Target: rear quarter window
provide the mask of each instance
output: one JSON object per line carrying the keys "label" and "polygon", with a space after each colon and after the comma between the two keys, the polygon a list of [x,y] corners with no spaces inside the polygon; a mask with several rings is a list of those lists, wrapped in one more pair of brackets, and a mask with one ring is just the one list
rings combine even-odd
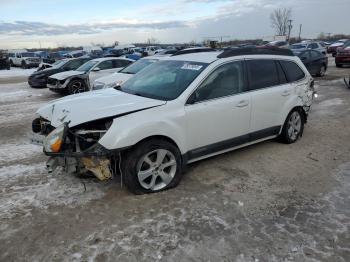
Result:
{"label": "rear quarter window", "polygon": [[296,63],[291,61],[287,61],[281,60],[280,62],[289,82],[294,82],[302,79],[305,77],[305,73],[304,72]]}

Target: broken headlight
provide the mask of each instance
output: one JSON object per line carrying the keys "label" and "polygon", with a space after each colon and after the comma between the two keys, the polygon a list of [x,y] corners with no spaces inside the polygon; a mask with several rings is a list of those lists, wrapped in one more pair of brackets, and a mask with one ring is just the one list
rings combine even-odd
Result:
{"label": "broken headlight", "polygon": [[66,135],[66,129],[67,131],[66,124],[63,124],[55,129],[50,133],[47,136],[44,141],[44,146],[45,152],[51,152],[56,153],[60,151],[63,144],[64,144],[64,140]]}

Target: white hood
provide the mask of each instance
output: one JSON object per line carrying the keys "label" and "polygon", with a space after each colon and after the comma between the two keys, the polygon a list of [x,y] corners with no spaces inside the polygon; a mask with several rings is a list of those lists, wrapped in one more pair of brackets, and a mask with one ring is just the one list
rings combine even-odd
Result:
{"label": "white hood", "polygon": [[165,101],[151,99],[130,94],[112,89],[104,89],[104,90],[89,92],[69,96],[54,101],[40,108],[37,112],[40,116],[50,121],[52,126],[56,127],[65,122],[69,122],[69,128],[86,122],[114,116],[165,104]]}
{"label": "white hood", "polygon": [[81,71],[77,71],[71,70],[72,71],[67,71],[55,74],[49,77],[52,78],[60,80],[64,80],[70,77],[83,74],[85,73]]}
{"label": "white hood", "polygon": [[102,83],[106,85],[110,84],[114,84],[118,82],[119,84],[123,83],[127,80],[134,76],[133,74],[117,73],[113,73],[113,74],[99,78],[95,81],[95,83],[98,82]]}

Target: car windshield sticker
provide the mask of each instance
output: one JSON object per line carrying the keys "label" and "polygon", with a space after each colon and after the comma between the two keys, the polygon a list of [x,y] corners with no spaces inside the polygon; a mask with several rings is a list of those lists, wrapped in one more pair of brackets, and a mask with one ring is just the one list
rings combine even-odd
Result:
{"label": "car windshield sticker", "polygon": [[183,69],[188,70],[192,70],[199,71],[202,67],[202,65],[190,64],[186,63],[180,68]]}

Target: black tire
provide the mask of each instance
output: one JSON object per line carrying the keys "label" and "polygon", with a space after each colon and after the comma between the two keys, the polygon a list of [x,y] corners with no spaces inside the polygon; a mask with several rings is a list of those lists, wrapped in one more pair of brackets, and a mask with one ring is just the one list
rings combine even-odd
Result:
{"label": "black tire", "polygon": [[13,68],[14,65],[12,60],[10,60],[10,66],[12,66]]}
{"label": "black tire", "polygon": [[341,64],[336,63],[336,67],[341,68],[344,66]]}
{"label": "black tire", "polygon": [[[151,139],[140,143],[130,150],[122,155],[121,165],[122,167],[122,179],[128,190],[135,194],[155,193],[175,187],[178,185],[182,177],[182,161],[181,154],[179,150],[176,146],[169,142],[165,140],[161,139]],[[166,150],[171,152],[175,158],[176,162],[176,171],[170,182],[162,188],[158,189],[147,189],[141,185],[141,183],[138,178],[138,173],[139,167],[141,170],[140,162],[142,162],[145,156],[156,150],[162,150]],[[149,176],[149,177],[153,178],[153,175]]]}
{"label": "black tire", "polygon": [[74,79],[70,81],[70,82],[67,86],[67,90],[69,94],[75,94],[80,93],[88,91],[87,90],[86,86],[83,80],[79,79]]}
{"label": "black tire", "polygon": [[318,77],[323,77],[325,74],[327,69],[326,65],[321,65],[317,74],[315,75]]}
{"label": "black tire", "polygon": [[28,67],[25,61],[23,61],[21,62],[21,66],[23,69],[27,69]]}
{"label": "black tire", "polygon": [[[301,108],[295,108],[297,109],[293,109],[288,115],[283,126],[283,128],[279,138],[280,138],[281,141],[287,144],[295,143],[302,135],[304,130],[305,118],[304,112],[303,112]],[[297,114],[300,118],[300,128],[298,133],[295,132],[295,130],[293,130],[292,134],[290,134],[289,129],[291,128],[290,124],[291,118],[295,115],[293,114]]]}

